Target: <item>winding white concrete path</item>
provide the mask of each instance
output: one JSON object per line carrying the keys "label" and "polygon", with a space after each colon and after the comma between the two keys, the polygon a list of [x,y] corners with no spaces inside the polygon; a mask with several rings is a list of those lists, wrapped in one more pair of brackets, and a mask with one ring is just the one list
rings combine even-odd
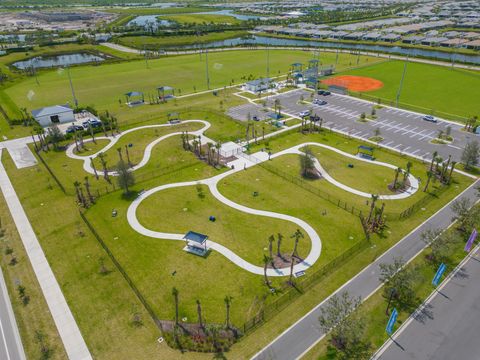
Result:
{"label": "winding white concrete path", "polygon": [[[202,142],[212,141],[211,140],[201,135],[212,125],[210,123],[203,120],[186,120],[188,121],[183,121],[178,124],[166,124],[148,125],[129,129],[116,136],[101,137],[97,137],[96,140],[108,140],[111,142],[94,154],[88,155],[79,155],[74,153],[75,145],[74,143],[69,146],[66,151],[66,155],[71,158],[81,160],[84,162],[83,167],[85,171],[94,175],[94,171],[91,164],[90,158],[94,159],[101,153],[109,150],[125,135],[132,132],[144,129],[169,127],[174,128],[179,125],[191,123],[200,123],[205,126],[199,130],[191,131],[188,133],[195,136],[202,136]],[[173,136],[181,135],[183,132],[172,132],[174,133],[167,134],[156,139],[146,146],[142,160],[130,169],[131,172],[139,169],[146,165],[150,159],[152,150],[157,144],[166,139]],[[111,176],[115,176],[117,175],[115,171],[110,171],[107,173]],[[84,140],[85,143],[94,141],[92,139]]]}
{"label": "winding white concrete path", "polygon": [[[286,154],[304,154],[300,149],[301,149],[307,146],[315,146],[325,148],[340,154],[345,157],[354,159],[358,161],[362,161],[371,164],[385,167],[396,170],[399,167],[388,163],[365,159],[342,151],[336,148],[326,145],[314,142],[307,142],[279,152],[273,155],[272,154],[272,159]],[[372,194],[358,190],[341,183],[328,174],[328,172],[322,167],[320,162],[315,157],[315,166],[325,180],[342,189],[353,194],[371,199]],[[409,174],[410,187],[403,192],[397,194],[387,195],[379,195],[379,199],[386,200],[395,200],[404,199],[414,194],[418,190],[419,186],[418,180],[413,175]]]}
{"label": "winding white concrete path", "polygon": [[[244,170],[237,168],[221,174],[214,177],[198,181],[185,182],[173,184],[162,185],[146,191],[134,200],[128,209],[127,214],[127,219],[132,228],[143,235],[159,239],[176,240],[183,241],[184,234],[180,234],[166,233],[150,230],[144,227],[139,221],[136,214],[138,207],[143,200],[156,193],[163,190],[200,184],[207,185],[215,198],[226,205],[242,212],[254,215],[274,218],[289,221],[294,223],[304,230],[310,238],[312,246],[310,252],[302,262],[294,266],[294,272],[302,271],[306,270],[316,262],[320,256],[321,250],[321,241],[319,236],[315,230],[303,220],[287,215],[273,212],[254,209],[241,205],[230,200],[223,196],[218,190],[217,186],[219,181],[232,174]],[[217,251],[238,266],[254,274],[263,275],[264,271],[263,267],[254,265],[245,260],[226,247],[211,240],[207,240],[207,247]],[[268,276],[285,276],[290,274],[290,267],[285,268],[267,269]]]}
{"label": "winding white concrete path", "polygon": [[[211,193],[218,201],[239,211],[253,215],[262,216],[293,222],[309,236],[311,243],[310,252],[304,260],[294,266],[294,272],[305,271],[315,263],[320,256],[322,247],[321,240],[317,232],[306,222],[298,218],[289,215],[268,211],[254,209],[234,202],[221,194],[217,188],[219,181],[237,172],[268,160],[268,155],[262,151],[251,155],[242,154],[235,162],[235,168],[214,177],[195,181],[167,184],[156,187],[144,192],[132,202],[127,211],[127,220],[134,230],[143,235],[154,238],[169,240],[183,241],[184,234],[168,233],[148,229],[141,224],[137,217],[137,210],[142,201],[156,193],[168,189],[190,186],[201,184],[208,186]],[[96,139],[107,139],[111,142],[96,153],[89,156],[78,155],[73,152],[75,143],[68,147],[66,156],[84,161],[83,168],[89,173],[94,174],[90,159],[97,157],[99,153],[109,150],[118,142],[121,137],[131,132],[147,128],[164,127],[174,127],[178,124],[162,124],[158,125],[151,125],[130,129],[115,137],[100,137]],[[288,154],[302,154],[301,149],[307,146],[316,146],[325,148],[340,154],[346,157],[376,165],[394,169],[398,167],[387,163],[363,159],[330,146],[312,142],[306,142],[284,150],[272,155],[272,159]],[[252,273],[260,275],[264,273],[263,267],[252,264],[242,258],[229,249],[217,242],[208,239],[207,245],[209,248],[217,251],[238,266]],[[315,166],[322,176],[329,182],[343,190],[359,196],[370,198],[372,194],[361,191],[341,183],[330,176],[317,159],[315,159]],[[131,168],[132,172],[146,165],[150,158],[153,147],[169,137],[182,134],[179,132],[174,132],[160,137],[146,146],[143,158],[138,164]],[[392,200],[403,199],[412,195],[418,190],[419,185],[415,176],[409,175],[411,187],[402,193],[390,195],[380,195],[379,198],[385,200]],[[205,126],[198,130],[189,132],[193,135],[202,136],[203,141],[213,141],[202,135],[210,127],[210,123],[202,120],[188,120],[181,123],[201,122]],[[290,267],[267,269],[267,275],[272,276],[285,276],[290,274]],[[112,170],[109,175],[117,175]]]}

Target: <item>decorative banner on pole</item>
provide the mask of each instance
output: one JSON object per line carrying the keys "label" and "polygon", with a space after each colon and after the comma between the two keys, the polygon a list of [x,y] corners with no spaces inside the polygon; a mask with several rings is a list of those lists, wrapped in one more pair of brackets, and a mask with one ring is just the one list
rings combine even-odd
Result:
{"label": "decorative banner on pole", "polygon": [[432,284],[436,287],[437,287],[442,276],[446,269],[446,265],[443,263],[441,263],[433,279]]}
{"label": "decorative banner on pole", "polygon": [[396,322],[398,315],[398,311],[394,308],[387,324],[386,330],[387,334],[391,335],[393,332],[393,328]]}
{"label": "decorative banner on pole", "polygon": [[476,229],[473,229],[472,233],[471,233],[470,237],[465,246],[464,251],[469,252],[470,252],[472,246],[478,234]]}

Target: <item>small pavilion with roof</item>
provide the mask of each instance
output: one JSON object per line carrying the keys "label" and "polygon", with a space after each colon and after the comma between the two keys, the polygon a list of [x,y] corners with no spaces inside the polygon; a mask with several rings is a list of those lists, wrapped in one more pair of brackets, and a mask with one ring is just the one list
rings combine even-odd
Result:
{"label": "small pavilion with roof", "polygon": [[161,87],[157,87],[158,95],[160,101],[164,102],[167,100],[175,97],[175,88],[170,86],[159,86]]}
{"label": "small pavilion with roof", "polygon": [[207,244],[208,236],[203,234],[192,231],[188,231],[183,238],[185,240],[186,244],[183,250],[190,253],[200,256],[206,256],[209,250]]}
{"label": "small pavilion with roof", "polygon": [[144,104],[144,96],[143,92],[136,91],[132,91],[125,94],[127,102],[127,105],[132,106]]}

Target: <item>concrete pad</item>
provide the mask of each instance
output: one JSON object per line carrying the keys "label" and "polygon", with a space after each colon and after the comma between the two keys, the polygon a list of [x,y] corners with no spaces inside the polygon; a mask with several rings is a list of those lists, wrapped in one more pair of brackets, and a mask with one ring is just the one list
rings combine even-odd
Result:
{"label": "concrete pad", "polygon": [[18,169],[34,166],[38,163],[34,155],[30,149],[27,145],[24,145],[20,147],[8,147],[7,150],[12,158],[15,164]]}

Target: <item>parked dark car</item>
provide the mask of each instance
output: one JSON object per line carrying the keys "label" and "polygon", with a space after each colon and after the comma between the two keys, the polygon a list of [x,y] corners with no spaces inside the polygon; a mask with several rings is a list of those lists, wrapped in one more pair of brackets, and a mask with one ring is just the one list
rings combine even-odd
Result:
{"label": "parked dark car", "polygon": [[318,90],[317,93],[319,95],[324,95],[325,91],[326,90]]}
{"label": "parked dark car", "polygon": [[66,133],[73,133],[77,131],[84,131],[84,128],[82,126],[78,125],[72,125],[67,128]]}
{"label": "parked dark car", "polygon": [[331,92],[329,91],[324,91],[323,94],[323,96],[326,96],[331,95]]}
{"label": "parked dark car", "polygon": [[88,120],[83,122],[82,124],[83,128],[88,129],[89,125],[89,123],[92,127],[93,128],[97,128],[102,126],[102,122],[100,120],[94,119],[90,119]]}

